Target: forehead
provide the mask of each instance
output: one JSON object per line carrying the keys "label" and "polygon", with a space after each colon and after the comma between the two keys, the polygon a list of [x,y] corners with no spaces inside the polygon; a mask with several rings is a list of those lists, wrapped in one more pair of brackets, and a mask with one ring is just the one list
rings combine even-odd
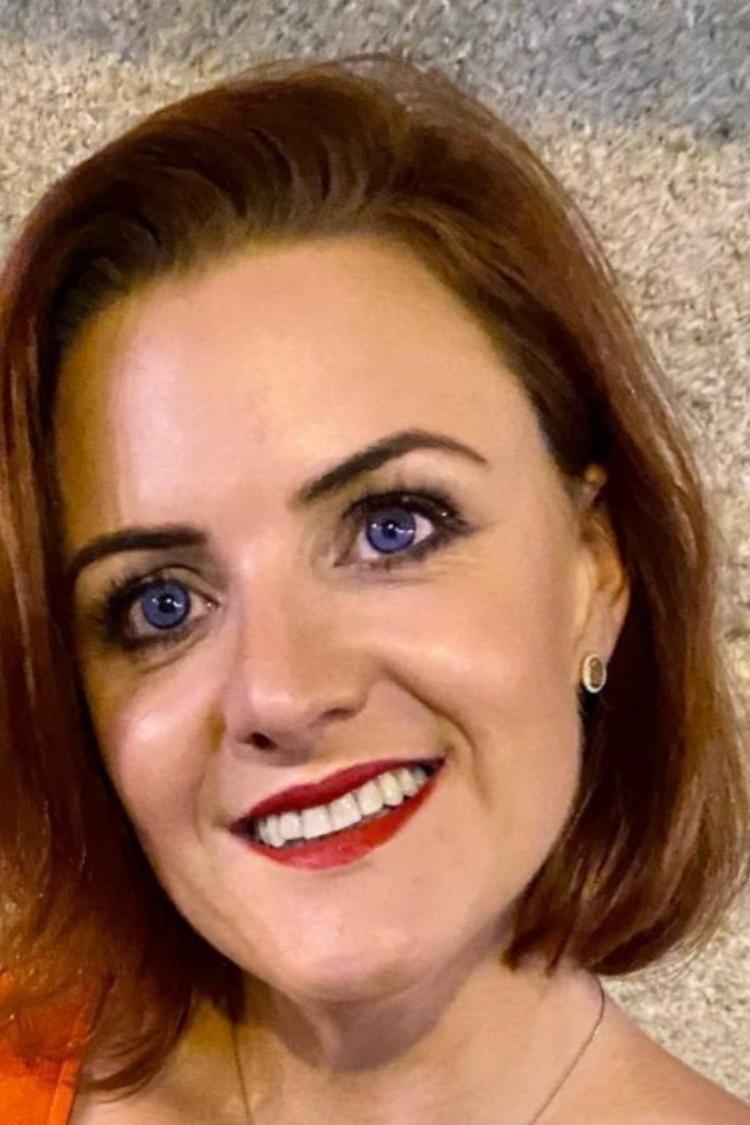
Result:
{"label": "forehead", "polygon": [[106,310],[85,328],[66,360],[61,376],[56,418],[57,454],[66,505],[83,534],[125,521],[176,518],[175,505],[218,500],[231,483],[293,489],[299,480],[393,431],[414,427],[437,430],[474,444],[485,455],[501,442],[507,459],[526,461],[540,452],[541,440],[533,411],[487,335],[459,299],[407,250],[372,239],[352,239],[249,252],[188,277],[164,280]]}

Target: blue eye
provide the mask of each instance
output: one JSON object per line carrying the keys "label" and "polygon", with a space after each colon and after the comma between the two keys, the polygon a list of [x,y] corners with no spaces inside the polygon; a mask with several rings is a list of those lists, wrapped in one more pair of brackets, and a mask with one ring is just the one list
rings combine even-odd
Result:
{"label": "blue eye", "polygon": [[[166,647],[183,639],[202,619],[195,614],[195,599],[186,583],[168,575],[153,574],[144,578],[115,579],[111,585],[93,616],[102,638],[106,644],[129,652]],[[201,595],[206,609],[213,609],[213,602]]]}
{"label": "blue eye", "polygon": [[376,516],[368,519],[366,532],[369,544],[377,551],[381,551],[388,554],[400,551],[411,546],[416,535],[417,525],[414,514],[405,508],[399,507],[383,508]]}
{"label": "blue eye", "polygon": [[375,493],[361,497],[347,513],[348,520],[360,530],[357,540],[364,539],[359,549],[359,562],[371,569],[390,569],[398,565],[416,562],[425,558],[433,551],[470,532],[469,525],[446,497],[433,490],[428,491]]}
{"label": "blue eye", "polygon": [[153,584],[140,596],[139,603],[144,617],[147,623],[157,629],[164,630],[179,627],[189,615],[191,607],[191,600],[189,592],[182,584],[172,580],[163,580]]}

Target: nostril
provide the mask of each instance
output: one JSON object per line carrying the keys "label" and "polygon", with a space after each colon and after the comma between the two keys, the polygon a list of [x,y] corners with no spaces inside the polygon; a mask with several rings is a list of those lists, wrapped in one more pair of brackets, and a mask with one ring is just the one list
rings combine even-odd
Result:
{"label": "nostril", "polygon": [[254,732],[249,740],[250,744],[259,749],[271,749],[275,744],[272,739],[260,732]]}

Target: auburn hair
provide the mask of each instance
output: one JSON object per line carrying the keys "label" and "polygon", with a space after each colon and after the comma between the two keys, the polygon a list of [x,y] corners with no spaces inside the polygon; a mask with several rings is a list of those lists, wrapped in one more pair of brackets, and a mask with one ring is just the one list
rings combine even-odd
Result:
{"label": "auburn hair", "polygon": [[491,109],[439,72],[397,56],[377,54],[324,61],[285,60],[267,64],[162,109],[70,171],[43,197],[23,228],[0,279],[0,877],[2,888],[0,963],[13,985],[0,993],[0,1023],[27,1054],[71,1053],[80,1045],[47,1041],[35,1015],[80,990],[92,1002],[88,1051],[112,1061],[91,1087],[115,1092],[139,1088],[162,1067],[200,1002],[209,999],[231,1015],[240,992],[240,970],[193,930],[162,891],[101,763],[74,659],[69,598],[61,567],[60,504],[51,454],[56,382],[61,359],[83,325],[109,304],[164,276],[200,269],[258,243],[285,245],[311,238],[375,235],[409,248],[472,309],[528,392],[563,478],[573,481],[594,461],[607,470],[604,500],[630,582],[630,605],[603,694],[584,715],[580,791],[560,839],[516,906],[506,961],[513,968],[540,954],[551,970],[564,956],[599,974],[628,974],[675,948],[689,953],[710,936],[750,874],[750,815],[740,731],[719,648],[713,531],[696,470],[652,353],[640,336],[597,241],[572,200],[520,136]]}

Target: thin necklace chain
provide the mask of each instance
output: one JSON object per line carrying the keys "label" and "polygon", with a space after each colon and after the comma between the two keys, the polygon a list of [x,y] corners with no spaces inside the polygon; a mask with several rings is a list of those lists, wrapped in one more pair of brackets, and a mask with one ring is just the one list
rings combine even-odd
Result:
{"label": "thin necklace chain", "polygon": [[[571,1063],[545,1101],[526,1125],[535,1125],[561,1091],[577,1067],[586,1052],[594,1040],[602,1024],[606,1007],[606,993],[599,979],[595,978],[599,989],[600,1001],[599,1009],[596,1020],[591,1031],[579,1049]],[[233,1020],[232,1025],[232,1041],[235,1061],[240,1088],[245,1117],[246,1125],[252,1125],[252,1120],[249,1104],[249,1098],[243,1069],[241,1065],[238,1046],[237,1025]]]}
{"label": "thin necklace chain", "polygon": [[600,1004],[596,1020],[591,1031],[560,1080],[540,1108],[526,1125],[535,1125],[565,1085],[595,1038],[603,1021],[606,1005],[606,994],[601,982],[597,976],[596,980],[600,994]]}
{"label": "thin necklace chain", "polygon": [[237,1023],[232,1018],[231,1028],[232,1042],[237,1073],[239,1081],[242,1102],[243,1106],[246,1125],[253,1125],[250,1111],[248,1091],[245,1080],[244,1072],[240,1061],[238,1043]]}

